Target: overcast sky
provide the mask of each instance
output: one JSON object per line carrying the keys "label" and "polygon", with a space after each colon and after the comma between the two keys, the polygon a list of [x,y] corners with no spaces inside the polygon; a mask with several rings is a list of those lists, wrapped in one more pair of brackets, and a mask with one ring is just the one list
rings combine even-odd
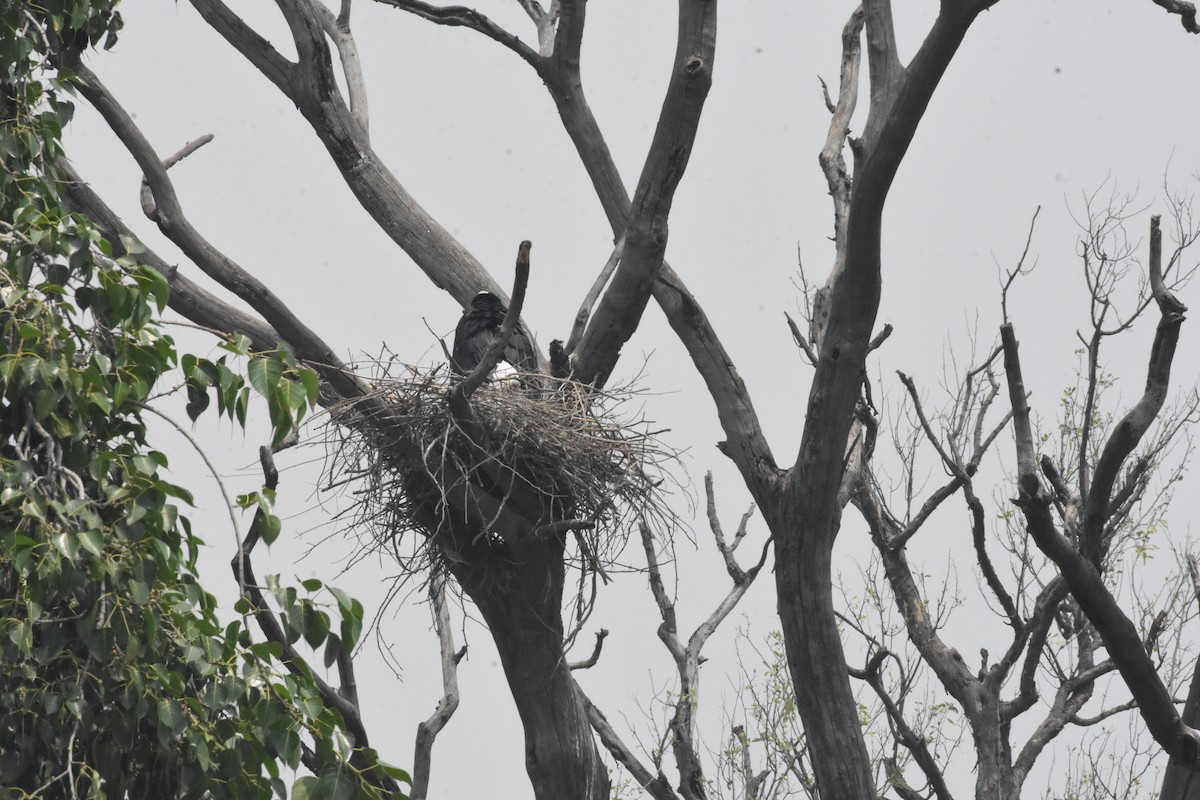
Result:
{"label": "overcast sky", "polygon": [[[1083,196],[1098,190],[1136,193],[1138,206],[1161,213],[1164,175],[1177,191],[1194,191],[1200,162],[1200,105],[1195,101],[1200,42],[1149,0],[1003,0],[979,18],[941,84],[892,190],[885,216],[883,321],[897,329],[872,366],[878,393],[897,392],[894,369],[907,371],[936,401],[948,347],[963,356],[971,330],[987,348],[999,323],[998,272],[1017,262],[1035,209],[1042,207],[1031,250],[1039,268],[1015,287],[1010,302],[1036,410],[1048,421],[1076,363],[1074,333],[1087,319],[1076,245]],[[270,285],[310,325],[349,358],[377,353],[384,343],[404,361],[430,363],[441,357],[435,335],[451,334],[460,308],[428,281],[364,213],[295,108],[183,3],[127,0],[122,7],[127,27],[115,51],[89,60],[164,156],[205,132],[216,140],[171,171],[188,217],[211,241]],[[823,282],[832,257],[830,204],[816,158],[828,123],[817,76],[836,86],[840,31],[854,3],[724,0],[713,84],[690,165],[672,211],[668,257],[705,308],[746,380],[778,460],[794,458],[810,374],[791,344],[782,313],[796,311],[797,252],[813,282]],[[528,66],[505,48],[470,31],[437,27],[392,9],[359,0],[352,19],[369,89],[373,145],[411,193],[508,286],[518,241],[533,240],[533,271],[524,315],[542,345],[566,335],[575,310],[611,250],[611,233],[547,93]],[[675,46],[675,5],[664,0],[595,0],[589,4],[582,70],[590,101],[627,184],[634,185],[655,125]],[[431,797],[528,797],[519,725],[486,631],[468,622],[469,657],[459,669],[463,704],[435,748]],[[681,449],[695,488],[714,470],[725,524],[731,528],[750,501],[738,477],[713,446],[721,437],[712,405],[684,353],[653,304],[620,365],[626,378],[641,370],[647,412]],[[646,730],[641,710],[671,676],[670,659],[654,637],[656,611],[642,578],[625,574],[604,592],[582,643],[600,626],[612,631],[599,666],[578,679],[612,720]],[[375,745],[390,762],[409,767],[416,724],[431,712],[440,692],[436,649],[424,607],[408,607],[382,620],[404,678],[394,680],[368,642],[359,687]],[[339,535],[299,562],[307,547],[339,529],[326,518],[346,500],[313,494],[323,450],[315,446],[291,453],[280,492],[296,516],[272,555],[272,571],[333,579],[350,545]],[[139,213],[137,168],[96,116],[81,105],[67,143],[79,170],[162,255],[179,257]],[[704,653],[704,729],[710,747],[722,743],[721,704],[734,690],[732,643],[738,625],[757,640],[775,627],[772,576],[767,575]],[[213,586],[233,595],[227,568],[234,538],[200,462],[177,441],[165,441],[178,477],[204,491],[193,516],[208,543]],[[709,613],[725,578],[701,516],[693,525],[698,551],[681,537],[680,614],[684,632]],[[255,487],[257,438],[205,423],[203,438],[239,492]],[[1138,395],[1153,325],[1144,324],[1111,356],[1124,398]],[[938,575],[964,536],[961,516],[949,514],[910,548]],[[934,17],[936,0],[897,0],[895,11],[902,56],[910,58]],[[379,606],[394,565],[366,563],[336,580],[373,610]],[[1185,324],[1174,379],[1191,386],[1200,372],[1200,324]],[[286,53],[287,29],[269,3],[232,6]],[[530,42],[533,28],[514,0],[487,0],[475,6]],[[868,547],[851,514],[838,562],[851,583]],[[1184,496],[1169,517],[1181,542],[1200,504]],[[743,560],[756,556],[766,530],[755,522]],[[1131,237],[1143,240],[1149,211],[1131,221]],[[957,580],[973,591],[975,575],[965,561]],[[1200,293],[1194,285],[1181,298],[1196,308]],[[964,618],[965,653],[977,651]],[[966,786],[973,757],[960,753]],[[1011,463],[1011,441],[999,450]]]}

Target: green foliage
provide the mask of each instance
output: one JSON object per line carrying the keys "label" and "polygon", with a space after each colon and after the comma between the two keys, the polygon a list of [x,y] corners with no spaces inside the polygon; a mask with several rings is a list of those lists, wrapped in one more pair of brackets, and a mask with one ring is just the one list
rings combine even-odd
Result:
{"label": "green foliage", "polygon": [[265,398],[273,431],[272,445],[278,445],[300,424],[309,408],[317,403],[319,380],[315,372],[298,364],[286,349],[251,355],[249,339],[243,335],[220,345],[232,355],[252,358],[247,365],[248,381],[227,365],[228,356],[221,356],[215,362],[184,353],[180,361],[186,380],[189,416],[194,422],[211,404],[210,391],[217,399],[218,413],[236,420],[240,425],[245,426],[251,387]]}
{"label": "green foliage", "polygon": [[[198,540],[178,506],[191,504],[190,492],[166,479],[167,456],[153,448],[143,417],[145,404],[166,372],[183,368],[193,420],[216,398],[218,413],[244,424],[249,404],[247,380],[226,365],[227,356],[249,356],[245,339],[224,344],[228,354],[215,361],[180,354],[155,321],[169,299],[164,277],[115,250],[89,222],[63,208],[58,191],[61,129],[70,118],[69,77],[51,70],[67,51],[114,40],[121,23],[111,1],[11,3],[0,14],[0,90],[4,113],[0,117],[0,392],[0,782],[9,797],[284,797],[284,771],[308,764],[316,772],[293,786],[295,797],[382,797],[366,775],[377,768],[403,781],[407,776],[355,747],[338,712],[326,706],[308,665],[287,671],[278,644],[253,641],[246,616],[223,625],[196,574]],[[329,586],[330,609],[273,582],[281,606],[289,639],[322,648],[327,666],[353,647],[362,629],[363,606]],[[255,354],[248,363],[248,384],[267,399],[276,442],[288,435],[316,399],[317,379],[286,353]],[[260,527],[268,540],[281,532],[270,491],[249,494],[243,504],[263,512]],[[318,583],[305,582],[308,593],[326,589]]]}

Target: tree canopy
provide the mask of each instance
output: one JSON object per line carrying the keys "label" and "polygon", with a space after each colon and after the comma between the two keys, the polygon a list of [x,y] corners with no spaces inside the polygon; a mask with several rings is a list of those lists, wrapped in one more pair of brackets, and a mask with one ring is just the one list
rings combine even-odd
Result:
{"label": "tree canopy", "polygon": [[[377,765],[374,755],[359,749],[307,663],[279,641],[254,641],[248,628],[257,607],[244,601],[238,619],[222,619],[195,570],[200,539],[185,516],[193,495],[166,477],[168,458],[149,437],[146,419],[169,374],[180,367],[187,377],[190,416],[200,416],[215,395],[220,413],[244,425],[252,386],[269,399],[278,441],[288,434],[316,396],[316,380],[285,353],[258,353],[251,359],[246,338],[231,338],[216,361],[180,353],[158,322],[171,289],[161,273],[139,262],[133,239],[111,240],[90,220],[63,204],[64,186],[74,179],[62,162],[62,130],[72,117],[75,76],[66,64],[84,49],[115,44],[122,22],[112,3],[16,4],[4,12],[0,48],[5,62],[0,200],[4,206],[0,376],[0,596],[0,777],[11,797],[272,797],[286,794],[290,771],[305,761],[315,773],[296,784],[294,796],[376,797],[404,773]],[[305,639],[333,659],[354,645],[362,624],[362,607],[335,588],[340,630],[310,597],[322,584],[306,583],[304,597],[276,580],[268,583],[283,606],[287,640]],[[259,511],[248,536],[272,540],[280,531],[269,488],[240,502]]]}

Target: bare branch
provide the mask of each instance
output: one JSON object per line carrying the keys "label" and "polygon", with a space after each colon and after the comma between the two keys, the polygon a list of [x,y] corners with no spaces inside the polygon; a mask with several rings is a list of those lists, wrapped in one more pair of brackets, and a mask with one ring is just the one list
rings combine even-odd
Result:
{"label": "bare branch", "polygon": [[293,80],[299,66],[289,61],[278,52],[269,41],[256,32],[219,0],[192,0],[192,4],[209,25],[231,44],[266,77],[289,98],[294,96]]}
{"label": "bare branch", "polygon": [[925,413],[915,384],[910,377],[901,372],[896,372],[908,392],[921,427],[927,439],[934,447],[946,468],[954,477],[963,490],[965,499],[972,517],[972,538],[976,553],[977,561],[989,587],[1004,611],[1015,631],[1019,634],[1023,626],[1011,597],[1001,582],[986,552],[986,532],[983,506],[973,492],[969,465],[962,465],[958,459],[947,453],[940,440],[934,433]]}
{"label": "bare branch", "polygon": [[504,29],[486,16],[472,9],[462,6],[438,6],[416,0],[375,0],[377,2],[400,9],[440,25],[464,27],[474,30],[501,44],[514,52],[537,69],[542,57],[517,37]]}
{"label": "bare branch", "polygon": [[797,324],[786,311],[785,316],[794,341],[807,357],[810,364],[814,364],[818,361],[818,356],[816,352],[800,330]]}
{"label": "bare branch", "polygon": [[1026,638],[1016,638],[1000,663],[1008,665],[1014,664],[1024,651],[1024,656],[1019,681],[1018,695],[1013,699],[1001,704],[1001,721],[1008,722],[1031,708],[1038,699],[1036,676],[1038,667],[1041,663],[1050,629],[1060,604],[1069,595],[1069,588],[1061,576],[1055,576],[1042,589],[1034,602],[1034,609],[1026,621],[1025,630]]}
{"label": "bare branch", "polygon": [[[1193,800],[1195,773],[1193,765],[1171,758],[1164,772],[1160,800]],[[1197,659],[1190,683],[1187,699],[1182,712],[1183,723],[1192,728],[1200,728],[1200,659]],[[1192,554],[1187,554],[1187,562],[1193,596],[1200,603],[1200,570],[1198,570],[1196,557]]]}
{"label": "bare branch", "polygon": [[1114,485],[1125,460],[1137,446],[1163,406],[1169,385],[1170,372],[1186,308],[1165,288],[1162,278],[1160,217],[1154,216],[1151,220],[1150,249],[1150,271],[1153,296],[1159,307],[1161,316],[1149,358],[1148,374],[1143,396],[1113,429],[1097,462],[1091,487],[1084,502],[1084,512],[1080,535],[1080,553],[1098,566],[1103,552],[1102,538]]}
{"label": "bare branch", "polygon": [[[180,161],[203,146],[211,142],[214,138],[212,134],[206,134],[187,143],[177,152],[163,161],[163,168],[168,170]],[[153,221],[157,219],[157,210],[154,203],[153,196],[146,178],[143,176],[141,184],[141,191],[140,196],[143,213]]]}
{"label": "bare branch", "polygon": [[[842,32],[842,55],[837,105],[830,103],[826,92],[826,103],[832,115],[826,140],[818,158],[833,200],[834,212],[834,239],[838,259],[845,253],[845,234],[851,194],[851,178],[842,152],[850,134],[850,123],[856,109],[861,57],[861,36],[865,21],[865,12],[861,4],[852,13]],[[811,363],[817,362],[814,356]]]}
{"label": "bare branch", "polygon": [[1136,708],[1136,704],[1133,700],[1125,702],[1103,710],[1099,713],[1093,716],[1087,717],[1081,717],[1077,714],[1071,717],[1070,722],[1074,725],[1081,727],[1089,727],[1100,723],[1116,715]]}
{"label": "bare branch", "polygon": [[446,598],[446,575],[437,570],[430,579],[429,595],[433,613],[435,629],[439,642],[443,687],[443,693],[432,715],[418,726],[413,764],[411,796],[413,800],[423,800],[427,795],[430,776],[432,750],[435,739],[448,722],[458,707],[460,699],[457,681],[457,666],[465,652],[465,647],[456,654]]}
{"label": "bare branch", "polygon": [[949,694],[957,700],[970,718],[980,714],[980,682],[972,673],[956,650],[942,640],[928,612],[928,607],[921,597],[903,549],[893,549],[886,544],[896,535],[894,523],[884,514],[881,501],[868,480],[859,480],[853,496],[855,507],[859,509],[868,525],[874,542],[883,562],[886,576],[897,605],[903,615],[908,635],[924,661],[931,667]]}
{"label": "bare branch", "polygon": [[881,669],[884,662],[889,657],[896,658],[895,654],[881,648],[875,652],[866,666],[864,679],[879,698],[890,721],[898,741],[912,754],[914,760],[920,768],[933,792],[933,795],[941,800],[952,800],[953,796],[949,789],[944,777],[926,743],[925,737],[912,729],[905,718],[903,712],[889,693],[883,681]]}
{"label": "bare branch", "polygon": [[1028,273],[1032,268],[1025,268],[1025,262],[1028,255],[1037,218],[1040,212],[1040,204],[1035,210],[1031,220],[1024,249],[1014,269],[1008,271],[1001,285],[1001,300],[1002,322],[1008,322],[1007,303],[1008,292],[1017,278]]}
{"label": "bare branch", "polygon": [[[1106,587],[1094,560],[1082,555],[1055,526],[1049,510],[1050,496],[1043,493],[1036,469],[1035,453],[1015,337],[1010,323],[1001,328],[1010,397],[1014,410],[1018,471],[1019,496],[1016,503],[1025,516],[1027,529],[1039,548],[1056,563],[1081,608],[1099,633],[1110,656],[1117,665],[1153,737],[1170,756],[1188,765],[1195,765],[1200,758],[1200,732],[1183,724],[1170,694],[1162,682],[1135,626]],[[1177,339],[1180,319],[1169,322],[1170,312],[1166,312],[1155,343],[1163,336],[1164,325],[1171,326]],[[1157,346],[1152,357],[1152,377],[1159,350]],[[1095,485],[1087,503],[1094,502],[1097,491]],[[1101,468],[1097,468],[1096,486],[1100,484]],[[1104,492],[1103,509],[1109,504]]]}
{"label": "bare branch", "polygon": [[[663,621],[658,630],[659,637],[672,655],[679,676],[678,697],[671,722],[672,746],[677,766],[680,772],[680,793],[688,800],[699,800],[705,796],[703,773],[694,729],[698,698],[700,653],[707,641],[746,593],[764,565],[767,553],[765,546],[759,562],[748,570],[743,570],[733,558],[732,549],[726,545],[716,513],[711,475],[705,480],[713,532],[734,585],[713,611],[692,633],[685,646],[679,637],[675,604],[664,588],[651,529],[643,523],[639,527],[647,564],[648,580]],[[740,539],[749,514],[743,517],[739,533]]]}
{"label": "bare branch", "polygon": [[759,507],[772,502],[783,474],[779,469],[765,437],[745,384],[703,310],[675,273],[664,261],[658,280],[654,286],[654,296],[666,315],[673,330],[685,345],[714,402],[726,439],[718,444],[719,449],[736,464]]}
{"label": "bare branch", "polygon": [[618,763],[622,765],[637,782],[640,787],[656,800],[679,800],[679,796],[675,793],[666,777],[660,772],[654,774],[642,764],[633,751],[624,743],[603,714],[599,711],[580,688],[579,693],[591,724],[604,746]]}
{"label": "bare branch", "polygon": [[[679,276],[664,260],[652,289],[653,295],[691,357],[713,399],[727,440],[720,447],[738,466],[759,506],[770,500],[770,494],[781,475],[763,433],[745,384],[704,312]],[[538,72],[554,100],[567,133],[571,137],[607,217],[615,239],[625,236],[630,210],[630,197],[586,98],[579,71],[579,47],[584,26],[586,4],[581,0],[563,0],[552,60],[544,61]]]}
{"label": "bare branch", "polygon": [[562,73],[573,73],[577,78],[579,69],[581,47],[586,15],[586,0],[554,0],[560,8],[560,19],[555,36],[552,64],[555,69]]}
{"label": "bare branch", "polygon": [[886,323],[877,335],[868,343],[868,352],[871,352],[879,348],[891,335],[894,329],[890,323]]}
{"label": "bare branch", "polygon": [[639,527],[647,563],[647,575],[651,590],[659,609],[663,622],[659,629],[659,638],[663,640],[675,661],[679,664],[686,656],[682,644],[678,638],[674,604],[665,589],[658,562],[652,532],[648,525],[642,523]]}
{"label": "bare branch", "polygon": [[933,431],[924,411],[919,394],[912,379],[901,371],[897,371],[897,375],[908,392],[921,427],[927,438],[939,455],[944,465],[951,475],[959,478],[962,483],[968,483],[970,479],[963,466],[946,452],[939,438]]}
{"label": "bare branch", "polygon": [[137,242],[143,249],[137,253],[137,260],[154,268],[167,279],[170,285],[169,308],[207,329],[217,330],[229,335],[240,333],[249,337],[255,350],[266,351],[274,349],[283,343],[295,353],[295,348],[262,320],[228,304],[202,289],[178,271],[178,267],[167,262],[154,251],[146,247],[66,161],[59,161],[57,167],[70,177],[63,187],[70,207],[88,218],[102,230],[114,249],[114,256],[126,255],[123,241]]}
{"label": "bare branch", "polygon": [[891,110],[895,95],[900,89],[905,76],[905,70],[899,57],[893,21],[891,0],[865,0],[865,18],[871,99],[866,135],[873,140]]}
{"label": "bare branch", "polygon": [[161,230],[213,279],[246,302],[275,328],[281,336],[296,347],[296,356],[307,363],[326,367],[325,376],[333,388],[344,397],[355,397],[365,393],[365,386],[346,367],[333,350],[299,319],[268,287],[210,244],[187,220],[163,164],[128,114],[86,66],[77,64],[75,70],[80,79],[79,90],[98,111],[136,160],[152,190],[157,208],[157,222]]}
{"label": "bare branch", "polygon": [[1197,10],[1195,4],[1182,0],[1151,0],[1157,5],[1163,8],[1172,14],[1178,14],[1181,18],[1181,24],[1187,32],[1200,35],[1200,24],[1197,20]]}
{"label": "bare branch", "polygon": [[321,3],[314,3],[313,7],[318,15],[323,30],[333,42],[339,54],[346,83],[349,107],[363,130],[368,136],[369,125],[368,102],[364,75],[355,40],[351,32],[349,23],[351,0],[343,0],[340,14],[336,18],[328,7]]}
{"label": "bare branch", "polygon": [[321,140],[347,184],[366,211],[436,285],[446,290],[463,307],[480,291],[489,291],[504,299],[506,293],[476,259],[404,189],[390,169],[371,148],[365,131],[339,93],[325,36],[311,4],[288,0],[281,0],[301,61],[297,64],[286,63],[287,70],[275,69],[263,59],[263,52],[276,52],[219,0],[191,0],[204,19],[279,87],[295,104]]}
{"label": "bare branch", "polygon": [[548,9],[544,11],[537,0],[517,0],[535,24],[538,32],[539,52],[544,59],[554,55],[557,22],[561,9],[561,0],[552,0]]}
{"label": "bare branch", "polygon": [[570,356],[575,350],[586,329],[592,310],[620,261],[623,254],[626,236],[622,235],[580,306],[563,352],[564,356]]}
{"label": "bare branch", "polygon": [[587,669],[596,665],[601,654],[604,640],[609,634],[609,630],[601,628],[596,634],[596,639],[594,649],[591,655],[586,659],[582,661],[569,663],[569,669],[574,670]]}

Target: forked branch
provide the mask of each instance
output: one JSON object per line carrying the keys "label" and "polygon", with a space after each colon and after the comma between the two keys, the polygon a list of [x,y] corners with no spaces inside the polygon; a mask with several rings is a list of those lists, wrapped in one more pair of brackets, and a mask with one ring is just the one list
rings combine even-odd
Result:
{"label": "forked branch", "polygon": [[336,17],[328,7],[321,3],[314,3],[313,7],[318,15],[323,30],[334,44],[339,54],[346,83],[349,107],[366,134],[369,130],[368,102],[364,75],[356,44],[350,28],[351,0],[341,0],[341,11]]}
{"label": "forked branch", "polygon": [[1148,362],[1148,373],[1143,396],[1113,429],[1097,462],[1092,482],[1084,502],[1084,513],[1080,539],[1080,553],[1099,567],[1103,552],[1103,538],[1113,490],[1125,461],[1141,441],[1163,407],[1169,385],[1170,372],[1186,308],[1165,286],[1162,275],[1160,216],[1151,218],[1149,271],[1153,297],[1160,311],[1160,318]]}
{"label": "forked branch", "polygon": [[489,291],[503,298],[505,292],[481,264],[409,194],[371,147],[366,131],[344,100],[338,88],[324,29],[312,4],[295,0],[278,0],[288,25],[300,60],[296,63],[289,62],[220,0],[190,0],[202,17],[249,61],[295,103],[329,153],[336,167],[365,210],[435,284],[445,289],[461,305],[466,306],[479,291]]}
{"label": "forked branch", "polygon": [[680,639],[674,601],[667,592],[662,577],[652,533],[647,525],[641,524],[640,529],[647,565],[648,580],[662,620],[657,633],[675,661],[679,682],[673,717],[670,723],[672,748],[680,775],[680,791],[685,800],[701,800],[705,795],[699,745],[694,729],[698,703],[700,654],[706,642],[737,605],[763,568],[767,556],[769,541],[765,544],[758,562],[748,569],[741,568],[734,557],[733,550],[743,538],[751,511],[743,515],[732,544],[727,541],[717,517],[713,484],[710,473],[705,482],[710,525],[733,585],[711,614],[698,626],[685,643]]}
{"label": "forked branch", "polygon": [[[1150,371],[1145,395],[1113,432],[1101,458],[1087,503],[1092,520],[1080,538],[1091,543],[1078,549],[1057,529],[1050,511],[1053,495],[1042,488],[1015,336],[1011,323],[1001,328],[1016,441],[1019,497],[1016,502],[1025,517],[1027,530],[1040,549],[1055,562],[1084,613],[1100,635],[1109,654],[1122,675],[1152,736],[1172,758],[1193,769],[1200,760],[1200,732],[1182,722],[1170,692],[1164,686],[1135,626],[1105,584],[1099,568],[1100,537],[1108,511],[1110,488],[1122,461],[1137,444],[1161,406],[1173,354],[1183,317],[1163,299],[1158,301],[1162,316],[1150,357]],[[1159,235],[1157,221],[1152,226],[1152,237]]]}
{"label": "forked branch", "polygon": [[664,258],[668,235],[667,221],[677,187],[687,168],[704,104],[711,86],[716,43],[716,0],[699,3],[680,3],[676,54],[664,102],[631,206],[626,227],[624,253],[609,286],[600,301],[573,356],[576,376],[581,382],[603,384],[614,369],[621,349],[637,329]]}
{"label": "forked branch", "polygon": [[347,399],[365,394],[365,386],[322,339],[298,318],[274,293],[269,287],[208,242],[192,225],[185,215],[163,163],[131,117],[93,73],[82,63],[73,67],[80,79],[79,91],[94,106],[137,162],[153,194],[157,223],[165,235],[208,275],[259,313],[282,337],[296,348],[295,356],[314,366],[324,365],[323,375],[337,392]]}

